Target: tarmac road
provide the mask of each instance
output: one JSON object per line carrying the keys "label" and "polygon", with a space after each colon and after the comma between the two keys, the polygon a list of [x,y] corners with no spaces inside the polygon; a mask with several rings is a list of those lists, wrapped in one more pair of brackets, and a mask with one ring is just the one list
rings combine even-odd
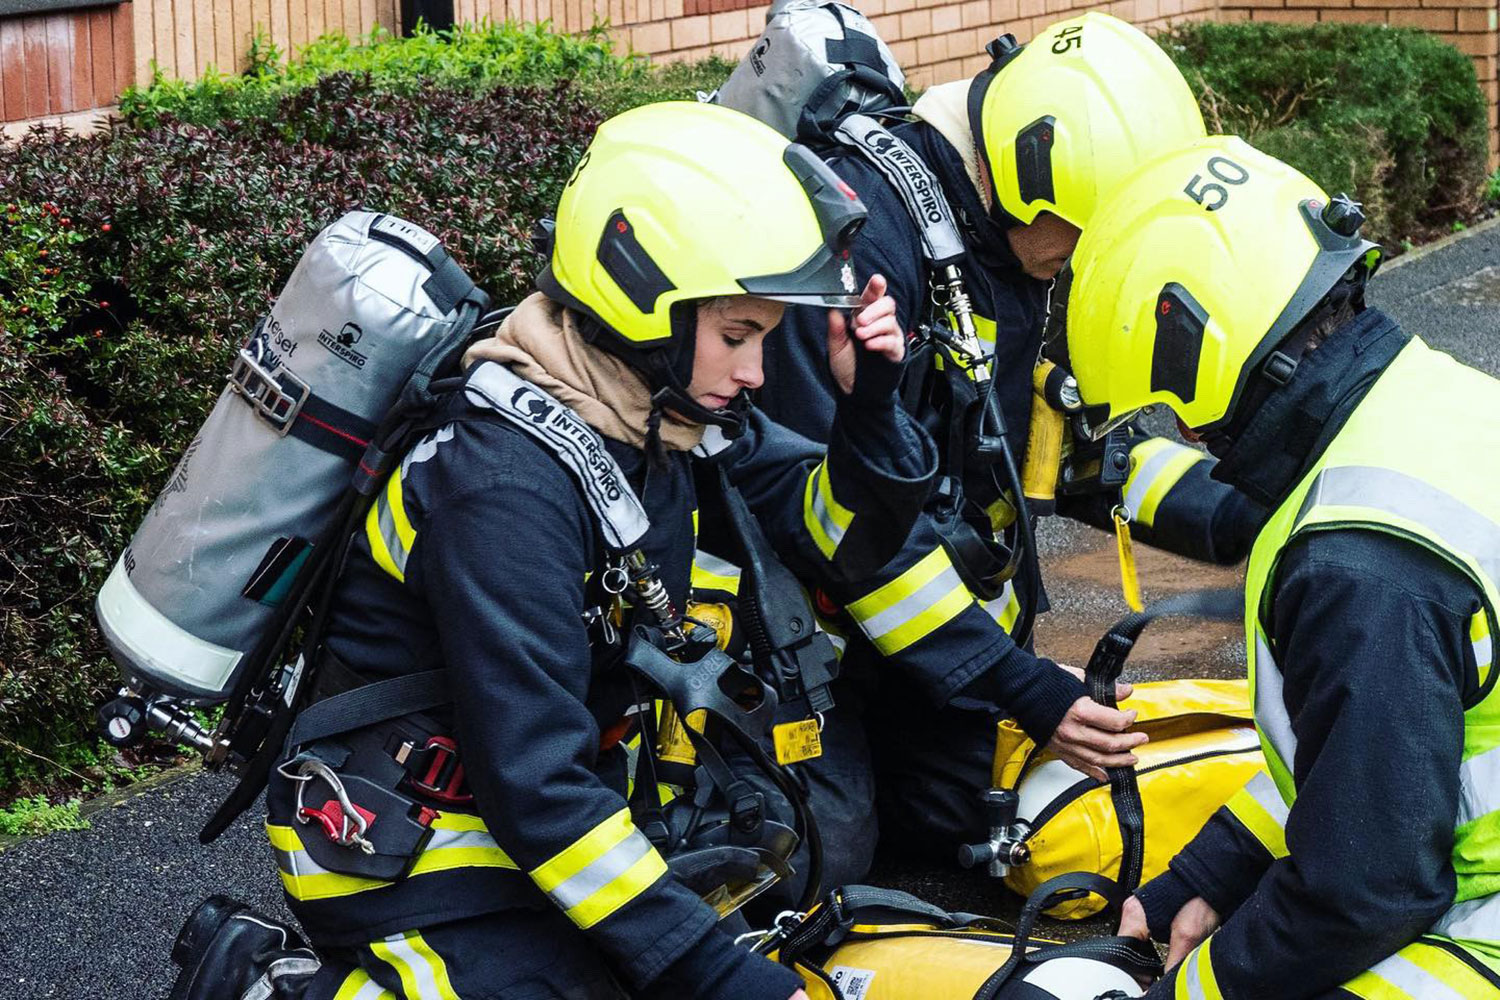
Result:
{"label": "tarmac road", "polygon": [[[229,776],[191,773],[156,783],[93,814],[92,829],[26,841],[4,849],[0,891],[0,1000],[112,998],[116,1000],[160,1000],[176,974],[168,959],[171,941],[186,914],[207,894],[226,891],[275,915],[286,916],[255,809],[210,847],[197,844],[196,831],[231,785]],[[1500,376],[1500,226],[1486,224],[1450,242],[1409,255],[1375,280],[1370,299],[1431,343]],[[1037,624],[1039,650],[1057,659],[1082,665],[1100,633],[1125,612],[1108,537],[1074,524],[1048,523],[1041,535],[1053,611]],[[1236,677],[1244,670],[1238,632],[1232,624],[1165,621],[1149,628],[1131,660],[1128,676],[1137,680],[1179,676]],[[1017,901],[984,877],[882,860],[873,880],[907,889],[948,908],[1013,915]],[[1236,585],[1241,571],[1202,566],[1147,550],[1137,550],[1146,599],[1192,588]],[[1070,927],[1073,934],[1100,927],[1095,921]]]}

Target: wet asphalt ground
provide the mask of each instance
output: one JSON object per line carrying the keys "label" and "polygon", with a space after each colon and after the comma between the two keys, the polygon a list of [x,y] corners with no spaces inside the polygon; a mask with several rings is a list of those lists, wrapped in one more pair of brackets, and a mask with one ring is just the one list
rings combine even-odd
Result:
{"label": "wet asphalt ground", "polygon": [[[91,829],[14,843],[0,852],[0,1000],[111,998],[115,1000],[162,1000],[176,972],[168,960],[171,941],[184,918],[202,898],[217,891],[234,895],[275,916],[287,917],[255,808],[211,846],[200,845],[195,834],[234,781],[229,775],[179,772],[92,805]],[[1500,225],[1484,225],[1456,240],[1409,255],[1372,283],[1371,300],[1429,343],[1500,376]],[[1111,538],[1093,529],[1052,519],[1040,534],[1053,610],[1037,623],[1038,650],[1060,661],[1083,665],[1102,631],[1125,613]],[[1169,619],[1152,625],[1138,645],[1127,670],[1129,680],[1242,676],[1244,659],[1235,625]],[[1014,915],[1019,902],[1003,888],[979,875],[885,858],[870,881],[906,889],[950,909]],[[1194,588],[1237,585],[1242,570],[1209,567],[1138,547],[1140,573],[1146,600]],[[1074,935],[1105,930],[1097,919],[1082,925],[1048,925],[1041,933]]]}

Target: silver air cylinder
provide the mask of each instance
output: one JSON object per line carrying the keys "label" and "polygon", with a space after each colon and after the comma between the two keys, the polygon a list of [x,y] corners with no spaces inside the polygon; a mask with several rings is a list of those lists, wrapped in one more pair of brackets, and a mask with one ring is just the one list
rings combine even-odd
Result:
{"label": "silver air cylinder", "polygon": [[110,651],[131,684],[201,702],[220,700],[232,691],[241,667],[305,560],[312,544],[329,525],[372,427],[386,413],[429,348],[452,331],[459,311],[444,312],[423,287],[433,272],[424,257],[438,246],[437,238],[400,218],[353,211],[323,231],[308,247],[268,316],[240,351],[227,386],[98,594],[95,611]]}

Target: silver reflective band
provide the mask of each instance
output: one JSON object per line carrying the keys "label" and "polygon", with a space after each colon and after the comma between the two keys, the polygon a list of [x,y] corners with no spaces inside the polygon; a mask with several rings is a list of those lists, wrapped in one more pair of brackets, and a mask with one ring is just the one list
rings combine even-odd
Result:
{"label": "silver reflective band", "polygon": [[1245,791],[1280,827],[1285,828],[1289,815],[1289,808],[1283,799],[1273,779],[1262,771],[1258,771],[1245,786]]}
{"label": "silver reflective band", "polygon": [[1471,556],[1490,580],[1500,586],[1500,526],[1467,504],[1419,479],[1398,471],[1372,466],[1343,466],[1326,468],[1318,474],[1309,490],[1297,517],[1298,526],[1314,507],[1329,505],[1349,506],[1381,511],[1422,526],[1456,552]]}
{"label": "silver reflective band", "polygon": [[705,551],[699,549],[695,550],[694,561],[695,567],[712,576],[739,581],[742,572],[741,568],[730,562]]}
{"label": "silver reflective band", "polygon": [[1206,995],[1199,972],[1200,959],[1207,946],[1206,944],[1193,950],[1187,959],[1181,974],[1186,985],[1188,994],[1191,1000],[1206,1000]]}
{"label": "silver reflective band", "polygon": [[1475,755],[1460,765],[1461,801],[1457,824],[1461,826],[1500,809],[1500,746]]}
{"label": "silver reflective band", "polygon": [[370,950],[399,973],[403,982],[416,989],[415,995],[408,993],[407,1000],[446,1000],[454,995],[451,988],[443,991],[437,980],[437,969],[433,960],[419,953],[404,934],[396,934],[372,945]]}
{"label": "silver reflective band", "polygon": [[1500,892],[1454,905],[1431,927],[1431,932],[1455,939],[1491,941],[1500,939]]}
{"label": "silver reflective band", "polygon": [[811,488],[811,509],[814,517],[820,525],[835,550],[842,544],[845,532],[845,527],[837,522],[824,497],[822,478],[827,470],[826,463],[820,465],[814,470]]}
{"label": "silver reflective band", "polygon": [[398,533],[386,494],[382,492],[376,501],[378,530],[395,567],[404,576],[409,557],[409,552]]}
{"label": "silver reflective band", "polygon": [[1404,992],[1412,1000],[1475,1000],[1456,991],[1408,959],[1398,952],[1388,957],[1370,969],[1371,973]]}
{"label": "silver reflective band", "polygon": [[1142,504],[1154,481],[1164,468],[1181,454],[1183,449],[1169,445],[1158,450],[1152,455],[1135,471],[1123,500],[1125,506],[1133,517],[1141,511]]}
{"label": "silver reflective band", "polygon": [[581,904],[627,871],[638,861],[652,850],[652,844],[639,829],[632,829],[631,833],[599,858],[551,890],[548,895],[565,911]]}
{"label": "silver reflective band", "polygon": [[964,586],[955,568],[950,565],[913,593],[880,612],[857,622],[868,638],[874,641],[901,627],[923,612],[936,604],[956,588]]}
{"label": "silver reflective band", "polygon": [[1288,772],[1294,768],[1297,743],[1285,705],[1283,694],[1283,676],[1260,629],[1257,625],[1254,676],[1255,699],[1254,712],[1257,725],[1265,735]]}

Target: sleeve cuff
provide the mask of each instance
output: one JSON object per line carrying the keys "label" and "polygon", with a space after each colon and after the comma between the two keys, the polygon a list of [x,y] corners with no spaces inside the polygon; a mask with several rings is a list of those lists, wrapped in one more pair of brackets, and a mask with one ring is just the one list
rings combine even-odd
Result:
{"label": "sleeve cuff", "polygon": [[794,971],[737,945],[722,929],[716,926],[672,964],[658,981],[656,988],[669,987],[671,995],[708,1000],[739,998],[746,1000],[788,1000],[795,991],[803,987],[803,980]]}
{"label": "sleeve cuff", "polygon": [[1148,927],[1153,939],[1160,942],[1170,941],[1170,926],[1177,913],[1198,894],[1179,873],[1170,869],[1141,886],[1134,894],[1141,904],[1146,915]]}
{"label": "sleeve cuff", "polygon": [[1051,660],[1035,656],[1023,649],[1013,646],[1003,657],[960,690],[958,697],[993,704],[1016,719],[1029,737],[1040,747],[1046,746],[1069,709],[1078,698],[1087,696],[1088,691],[1081,681],[1061,669]]}

